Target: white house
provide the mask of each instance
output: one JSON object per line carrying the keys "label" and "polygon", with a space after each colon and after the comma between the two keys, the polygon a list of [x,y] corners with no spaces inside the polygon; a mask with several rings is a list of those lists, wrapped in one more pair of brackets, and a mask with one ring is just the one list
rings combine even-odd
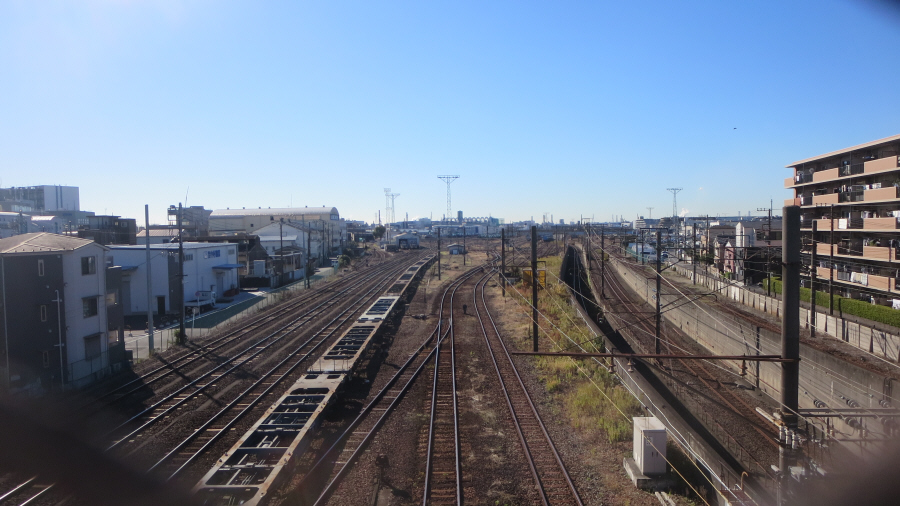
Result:
{"label": "white house", "polygon": [[[184,246],[184,282],[179,282],[178,255],[178,244],[151,244],[151,299],[148,304],[155,314],[178,314],[182,303],[190,305],[191,301],[234,295],[239,292],[237,245],[226,243],[205,243],[185,242]],[[123,270],[122,291],[124,311],[126,315],[146,313],[148,308],[146,246],[110,246],[110,254],[115,265],[121,265]]]}

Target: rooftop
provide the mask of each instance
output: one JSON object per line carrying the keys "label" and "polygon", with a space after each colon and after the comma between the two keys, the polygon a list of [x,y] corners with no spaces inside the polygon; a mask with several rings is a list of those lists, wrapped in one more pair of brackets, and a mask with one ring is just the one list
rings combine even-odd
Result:
{"label": "rooftop", "polygon": [[5,239],[0,239],[0,253],[6,254],[11,253],[56,252],[71,251],[91,244],[95,244],[94,240],[82,239],[77,237],[41,232],[13,236]]}
{"label": "rooftop", "polygon": [[788,165],[785,167],[791,168],[801,164],[828,158],[846,153],[852,151],[864,149],[894,141],[900,140],[900,135],[895,135],[893,136],[884,138],[850,147],[801,160]]}
{"label": "rooftop", "polygon": [[291,215],[297,216],[302,215],[326,215],[339,214],[335,207],[299,207],[297,208],[286,208],[228,209],[220,209],[212,211],[211,218],[227,217],[232,216],[236,217],[245,216],[258,216]]}

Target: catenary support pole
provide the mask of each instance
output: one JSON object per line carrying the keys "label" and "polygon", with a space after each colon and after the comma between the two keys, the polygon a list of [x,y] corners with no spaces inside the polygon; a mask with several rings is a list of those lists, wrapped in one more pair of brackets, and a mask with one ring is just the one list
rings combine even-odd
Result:
{"label": "catenary support pole", "polygon": [[811,259],[809,271],[811,292],[810,305],[810,333],[811,337],[815,337],[816,331],[817,307],[816,303],[817,257],[817,243],[816,239],[817,231],[817,221],[813,219],[812,226]]}
{"label": "catenary support pole", "polygon": [[799,327],[800,277],[801,260],[800,251],[800,206],[784,206],[783,211],[783,256],[782,277],[783,281],[782,300],[784,311],[782,322],[782,358],[791,361],[782,363],[782,387],[781,391],[782,419],[785,423],[786,431],[782,439],[779,453],[780,485],[778,489],[778,504],[786,504],[789,494],[788,488],[791,481],[789,468],[795,464],[796,456],[792,445],[793,433],[797,427],[797,417],[799,390],[799,354],[800,350]]}
{"label": "catenary support pole", "polygon": [[438,232],[438,237],[437,260],[437,265],[438,279],[441,280],[441,230],[439,227]]}
{"label": "catenary support pole", "polygon": [[531,231],[531,250],[532,290],[532,324],[533,346],[533,351],[538,352],[538,287],[539,278],[537,270],[537,237],[536,226],[533,225]]}
{"label": "catenary support pole", "polygon": [[605,298],[605,262],[606,258],[605,239],[605,231],[604,227],[601,227],[601,261],[600,284],[601,288],[600,292],[601,296],[601,299]]}
{"label": "catenary support pole", "polygon": [[506,281],[505,276],[506,272],[505,265],[505,229],[501,229],[501,264],[500,283],[502,291],[502,296],[505,297],[506,295]]}
{"label": "catenary support pole", "polygon": [[835,268],[834,259],[834,208],[833,204],[830,209],[830,235],[829,240],[830,244],[829,273],[829,315],[834,316],[834,272]]}
{"label": "catenary support pole", "polygon": [[154,333],[153,312],[152,289],[151,262],[150,237],[149,220],[149,206],[145,204],[145,219],[146,257],[146,275],[147,297],[147,310],[148,332],[148,355],[152,355],[154,351]]}
{"label": "catenary support pole", "polygon": [[656,229],[656,248],[657,252],[656,259],[656,299],[655,322],[655,353],[660,355],[660,339],[661,311],[661,242],[661,233],[660,229]]}
{"label": "catenary support pole", "polygon": [[692,227],[692,252],[693,274],[693,278],[692,280],[693,284],[697,284],[697,259],[696,252],[697,254],[696,245],[696,223]]}

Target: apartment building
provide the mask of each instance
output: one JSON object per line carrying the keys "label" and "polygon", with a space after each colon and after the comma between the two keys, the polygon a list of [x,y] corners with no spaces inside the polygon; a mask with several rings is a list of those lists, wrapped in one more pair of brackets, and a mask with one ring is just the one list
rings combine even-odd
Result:
{"label": "apartment building", "polygon": [[[836,294],[887,304],[890,299],[900,299],[898,284],[900,270],[900,177],[900,134],[798,161],[787,166],[794,174],[785,180],[785,187],[794,190],[794,198],[785,201],[785,205],[801,205],[801,227],[803,234],[803,260],[808,269],[812,260],[813,247],[816,253],[815,272],[818,282],[833,280]],[[809,286],[808,277],[804,283]]]}

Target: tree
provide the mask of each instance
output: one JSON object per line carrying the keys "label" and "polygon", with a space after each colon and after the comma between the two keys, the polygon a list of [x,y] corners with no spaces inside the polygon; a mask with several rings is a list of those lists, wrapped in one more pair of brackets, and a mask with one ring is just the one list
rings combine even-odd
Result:
{"label": "tree", "polygon": [[373,231],[373,235],[376,240],[380,240],[384,235],[386,231],[385,227],[381,225],[379,225],[375,227]]}

